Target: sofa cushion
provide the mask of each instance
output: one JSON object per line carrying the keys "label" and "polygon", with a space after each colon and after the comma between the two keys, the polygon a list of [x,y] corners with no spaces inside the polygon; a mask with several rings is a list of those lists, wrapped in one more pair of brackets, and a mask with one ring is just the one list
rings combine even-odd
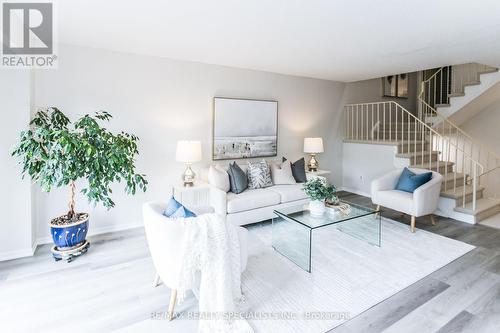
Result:
{"label": "sofa cushion", "polygon": [[209,184],[225,192],[227,192],[230,190],[230,186],[229,175],[226,170],[224,170],[221,166],[217,165],[213,166],[210,166],[208,173],[208,176]]}
{"label": "sofa cushion", "polygon": [[291,163],[288,161],[284,161],[283,163],[279,164],[271,164],[271,169],[272,181],[274,185],[285,185],[296,184],[296,182],[293,176],[291,167]]}
{"label": "sofa cushion", "polygon": [[[303,183],[307,182],[307,179],[305,171],[305,160],[306,159],[302,158],[293,163],[291,163],[292,172],[293,176],[297,183]],[[287,160],[284,156],[282,159],[283,163]]]}
{"label": "sofa cushion", "polygon": [[230,181],[230,191],[237,194],[243,192],[248,186],[248,182],[246,173],[242,170],[236,162],[232,162],[229,166],[228,172]]}
{"label": "sofa cushion", "polygon": [[239,194],[232,193],[228,193],[227,198],[227,214],[235,213],[254,209],[269,206],[276,205],[280,203],[280,196],[278,193],[267,188],[268,189],[249,189]]}
{"label": "sofa cushion", "polygon": [[382,206],[402,212],[411,215],[413,214],[413,194],[408,192],[397,190],[389,190],[385,191],[379,191],[377,194],[378,204],[382,205]]}
{"label": "sofa cushion", "polygon": [[262,160],[258,162],[248,162],[248,167],[247,171],[248,179],[248,188],[253,189],[265,188],[274,185],[271,178],[271,174],[269,166],[265,160]]}
{"label": "sofa cushion", "polygon": [[283,203],[300,200],[308,198],[303,189],[303,184],[294,184],[292,185],[277,185],[267,188],[270,190],[275,192],[279,194],[281,199],[281,203]]}

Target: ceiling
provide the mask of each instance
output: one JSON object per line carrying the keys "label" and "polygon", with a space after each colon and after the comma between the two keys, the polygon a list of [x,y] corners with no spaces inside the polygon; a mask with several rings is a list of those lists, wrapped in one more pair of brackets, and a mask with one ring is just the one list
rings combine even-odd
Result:
{"label": "ceiling", "polygon": [[473,62],[477,62],[500,67],[500,0],[469,1],[463,0],[421,0],[415,1],[385,0],[381,1],[367,0],[183,0],[176,1],[162,0],[57,0],[59,43],[99,48],[130,53],[156,56],[301,76],[348,82],[445,65]]}

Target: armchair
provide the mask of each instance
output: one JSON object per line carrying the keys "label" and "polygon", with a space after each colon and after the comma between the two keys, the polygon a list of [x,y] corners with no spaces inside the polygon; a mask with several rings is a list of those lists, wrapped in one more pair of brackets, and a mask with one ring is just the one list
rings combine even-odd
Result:
{"label": "armchair", "polygon": [[[432,171],[432,180],[419,187],[412,193],[396,190],[395,189],[402,171],[402,169],[398,169],[392,171],[385,175],[372,181],[371,186],[371,190],[372,202],[379,207],[382,206],[407,214],[411,216],[411,231],[415,233],[415,218],[430,214],[432,223],[435,224],[435,220],[432,214],[437,210],[443,177],[439,173]],[[428,172],[430,170],[410,168],[410,170],[417,174]]]}
{"label": "armchair", "polygon": [[[166,206],[166,202],[151,202],[143,204],[143,217],[146,235],[147,240],[153,263],[156,269],[156,274],[154,278],[153,287],[157,286],[160,280],[171,289],[170,301],[168,309],[168,318],[172,320],[177,294],[176,290],[179,283],[180,272],[182,267],[181,259],[183,256],[179,251],[183,250],[184,234],[184,228],[182,224],[173,222],[163,215]],[[248,252],[247,251],[247,236],[248,231],[244,228],[240,227],[238,233],[240,245],[241,259],[241,268],[242,272],[246,269]],[[194,208],[193,211],[197,214],[212,212],[213,208]]]}

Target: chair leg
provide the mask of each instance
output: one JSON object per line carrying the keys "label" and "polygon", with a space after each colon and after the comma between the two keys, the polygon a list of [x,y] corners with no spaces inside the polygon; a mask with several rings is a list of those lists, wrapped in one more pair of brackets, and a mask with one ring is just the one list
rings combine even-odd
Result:
{"label": "chair leg", "polygon": [[168,310],[167,318],[170,322],[173,318],[174,310],[176,302],[177,296],[177,290],[173,289],[171,290],[170,301],[169,303]]}
{"label": "chair leg", "polygon": [[436,220],[434,215],[432,213],[430,216],[432,225],[436,225]]}
{"label": "chair leg", "polygon": [[414,233],[415,231],[415,226],[416,218],[415,216],[411,216],[411,232]]}
{"label": "chair leg", "polygon": [[153,283],[153,288],[157,287],[159,284],[160,277],[158,273],[155,273],[155,275]]}

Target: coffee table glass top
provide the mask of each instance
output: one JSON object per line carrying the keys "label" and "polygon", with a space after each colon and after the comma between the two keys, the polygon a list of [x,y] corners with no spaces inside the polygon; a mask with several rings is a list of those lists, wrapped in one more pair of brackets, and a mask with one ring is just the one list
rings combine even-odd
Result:
{"label": "coffee table glass top", "polygon": [[312,268],[312,259],[311,257],[314,243],[313,232],[321,228],[331,226],[344,233],[354,238],[353,242],[363,241],[372,245],[379,247],[381,246],[381,219],[380,212],[374,209],[348,202],[341,201],[350,205],[350,210],[348,214],[337,211],[333,213],[333,209],[329,208],[321,215],[313,215],[309,212],[308,205],[301,205],[277,209],[273,212],[277,215],[272,221],[272,244],[274,249],[306,271],[311,272]]}
{"label": "coffee table glass top", "polygon": [[344,201],[340,202],[350,206],[350,211],[347,215],[337,212],[333,214],[330,213],[332,208],[327,208],[325,212],[320,216],[312,215],[308,209],[308,205],[301,205],[282,208],[275,210],[274,213],[280,216],[285,216],[312,229],[346,221],[349,220],[378,213],[377,210],[367,207]]}

